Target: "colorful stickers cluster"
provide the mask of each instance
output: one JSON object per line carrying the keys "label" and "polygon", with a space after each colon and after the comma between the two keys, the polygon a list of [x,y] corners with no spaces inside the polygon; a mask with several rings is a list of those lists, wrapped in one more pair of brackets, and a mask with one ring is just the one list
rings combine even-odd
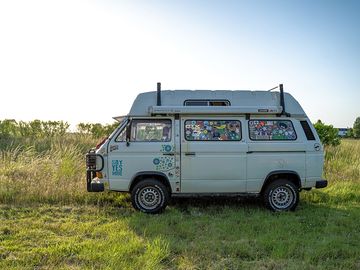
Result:
{"label": "colorful stickers cluster", "polygon": [[220,141],[218,140],[227,141],[237,141],[241,139],[240,126],[240,121],[232,120],[185,120],[185,136],[186,140],[191,141]]}
{"label": "colorful stickers cluster", "polygon": [[175,158],[173,157],[158,157],[153,159],[153,163],[155,166],[156,170],[161,171],[167,171],[174,168],[175,162]]}
{"label": "colorful stickers cluster", "polygon": [[290,120],[250,120],[249,123],[250,139],[255,140],[296,140],[297,137],[293,126]]}

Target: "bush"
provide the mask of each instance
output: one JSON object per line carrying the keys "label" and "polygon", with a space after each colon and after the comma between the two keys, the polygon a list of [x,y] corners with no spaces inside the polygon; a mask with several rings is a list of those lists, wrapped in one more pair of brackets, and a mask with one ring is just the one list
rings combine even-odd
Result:
{"label": "bush", "polygon": [[67,132],[70,125],[66,122],[60,121],[46,121],[34,120],[29,122],[10,120],[4,119],[6,120],[0,121],[0,134],[3,138],[6,137],[29,137],[36,138],[47,137],[62,136]]}
{"label": "bush", "polygon": [[321,141],[324,146],[333,145],[331,146],[336,146],[340,144],[340,140],[338,136],[338,129],[335,128],[331,125],[327,125],[321,122],[321,120],[318,120],[317,123],[314,124],[315,129],[316,129]]}
{"label": "bush", "polygon": [[353,136],[356,138],[360,138],[360,117],[357,117],[354,123],[353,128]]}

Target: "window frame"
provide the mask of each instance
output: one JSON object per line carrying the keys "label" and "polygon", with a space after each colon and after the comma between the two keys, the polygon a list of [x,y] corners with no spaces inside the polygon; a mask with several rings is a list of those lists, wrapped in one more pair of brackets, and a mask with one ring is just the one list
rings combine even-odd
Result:
{"label": "window frame", "polygon": [[[134,118],[136,119],[132,119],[130,125],[130,142],[134,143],[139,142],[144,143],[142,142],[149,143],[160,143],[171,142],[173,139],[173,123],[172,119],[168,118],[153,118],[155,119],[147,118]],[[144,123],[149,123],[165,121],[169,121],[170,123],[171,128],[170,131],[170,136],[169,140],[164,141],[162,140],[151,141],[149,140],[141,140],[143,141],[137,140],[133,140],[132,136],[132,130],[134,122],[137,123],[135,122],[140,121]]]}
{"label": "window frame", "polygon": [[[185,119],[184,122],[183,126],[184,130],[184,139],[189,142],[241,142],[242,138],[243,140],[242,131],[242,125],[241,120],[237,119]],[[237,140],[188,140],[186,134],[186,122],[189,121],[229,121],[234,121],[239,122],[239,139]]]}
{"label": "window frame", "polygon": [[[249,138],[251,141],[270,142],[283,142],[296,141],[298,138],[298,136],[293,123],[292,120],[288,119],[249,119],[247,124]],[[293,139],[256,139],[251,138],[250,130],[250,126],[249,122],[251,121],[286,121],[290,122],[292,127],[295,134],[295,138]]]}

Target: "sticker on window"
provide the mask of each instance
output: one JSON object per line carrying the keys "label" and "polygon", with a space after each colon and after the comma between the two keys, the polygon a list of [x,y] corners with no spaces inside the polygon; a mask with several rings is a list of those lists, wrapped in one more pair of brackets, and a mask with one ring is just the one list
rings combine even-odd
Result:
{"label": "sticker on window", "polygon": [[249,132],[251,140],[296,140],[297,136],[291,121],[287,120],[249,120]]}
{"label": "sticker on window", "polygon": [[191,141],[239,141],[241,138],[240,121],[234,120],[185,120],[185,136],[186,140]]}

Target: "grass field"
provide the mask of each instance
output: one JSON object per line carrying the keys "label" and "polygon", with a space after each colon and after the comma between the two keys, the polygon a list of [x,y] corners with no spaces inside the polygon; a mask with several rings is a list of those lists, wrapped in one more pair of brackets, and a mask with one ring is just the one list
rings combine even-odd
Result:
{"label": "grass field", "polygon": [[300,203],[296,212],[278,214],[267,211],[258,200],[230,199],[178,199],[172,202],[162,215],[147,215],[133,211],[128,195],[113,193],[90,194],[85,191],[84,154],[89,147],[95,144],[94,140],[86,136],[73,134],[60,139],[48,138],[9,144],[1,150],[0,179],[0,269],[360,269],[360,141],[343,140],[340,146],[327,148],[324,177],[329,180],[329,188],[302,193]]}

